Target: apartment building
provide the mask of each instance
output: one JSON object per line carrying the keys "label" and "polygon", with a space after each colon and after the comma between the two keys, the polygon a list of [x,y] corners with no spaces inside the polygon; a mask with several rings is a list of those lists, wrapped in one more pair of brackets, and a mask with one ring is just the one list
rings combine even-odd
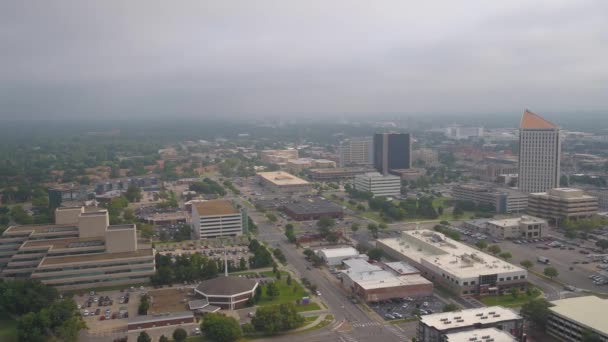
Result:
{"label": "apartment building", "polygon": [[109,225],[109,217],[106,210],[96,208],[70,207],[60,207],[55,210],[56,220],[55,225],[35,225],[11,226],[0,236],[0,277],[5,279],[26,278],[37,279],[46,284],[55,286],[62,290],[68,290],[103,286],[126,285],[146,282],[155,271],[154,249],[148,248],[139,248],[137,240],[137,233],[135,225]]}
{"label": "apartment building", "polygon": [[525,109],[520,125],[519,150],[519,187],[521,191],[528,193],[546,192],[547,190],[559,187],[561,146],[560,137],[560,129],[555,125],[536,114]]}
{"label": "apartment building", "polygon": [[586,195],[583,190],[570,188],[556,188],[551,189],[547,192],[529,194],[527,211],[529,215],[551,220],[575,220],[583,218],[588,218],[598,213],[598,201],[597,197]]}
{"label": "apartment building", "polygon": [[466,201],[471,201],[479,204],[481,203],[493,205],[495,208],[497,213],[520,213],[526,211],[528,199],[528,195],[524,193],[508,188],[500,188],[488,185],[470,183],[472,184],[459,184],[452,187],[452,195],[454,199]]}
{"label": "apartment building", "polygon": [[527,271],[521,267],[513,265],[505,261],[456,241],[448,238],[443,234],[429,230],[417,230],[413,231],[403,231],[400,238],[378,239],[375,246],[382,249],[390,256],[396,259],[405,261],[420,270],[422,275],[433,282],[439,283],[460,295],[494,295],[504,293],[513,288],[520,290],[525,290],[527,286]]}
{"label": "apartment building", "polygon": [[373,161],[373,141],[371,137],[364,137],[360,138],[351,138],[341,142],[339,148],[339,167],[354,166],[363,166],[372,165]]}
{"label": "apartment building", "polygon": [[546,327],[548,334],[561,341],[574,342],[579,342],[584,341],[584,334],[593,334],[599,337],[599,341],[608,341],[608,321],[605,316],[608,311],[608,300],[599,298],[594,296],[586,296],[556,300],[550,303],[554,305],[548,308],[550,312]]}
{"label": "apartment building", "polygon": [[235,208],[231,202],[227,200],[211,200],[193,203],[192,208],[192,216],[193,234],[195,239],[204,239],[225,236],[240,236],[243,232],[243,216],[241,212]]}
{"label": "apartment building", "polygon": [[355,176],[354,185],[355,189],[361,191],[370,192],[375,196],[399,196],[401,192],[401,178],[393,175],[383,175],[377,172],[371,172]]}

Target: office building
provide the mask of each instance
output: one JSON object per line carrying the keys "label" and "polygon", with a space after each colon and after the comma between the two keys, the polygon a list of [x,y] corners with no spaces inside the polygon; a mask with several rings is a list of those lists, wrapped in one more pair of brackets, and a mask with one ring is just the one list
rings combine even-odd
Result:
{"label": "office building", "polygon": [[608,188],[585,188],[584,191],[589,195],[595,197],[597,197],[598,201],[598,208],[603,211],[608,210]]}
{"label": "office building", "polygon": [[302,192],[308,192],[312,190],[312,187],[310,183],[302,179],[282,171],[277,171],[273,172],[261,172],[257,173],[259,179],[262,186],[273,192],[287,193]]}
{"label": "office building", "polygon": [[485,204],[493,206],[497,213],[522,213],[526,211],[528,200],[528,195],[519,191],[507,188],[501,188],[491,185],[470,183],[468,184],[459,184],[452,187],[452,197],[457,200],[466,201],[471,201],[477,204]]}
{"label": "office building", "polygon": [[493,295],[505,293],[511,289],[525,290],[527,286],[527,271],[522,268],[451,239],[440,233],[429,230],[417,230],[413,231],[403,231],[400,238],[378,239],[375,246],[382,249],[390,256],[398,260],[405,261],[420,270],[422,275],[431,281],[439,283],[459,295]]}
{"label": "office building", "polygon": [[351,294],[366,302],[377,302],[383,300],[389,300],[397,298],[431,296],[433,293],[433,284],[429,281],[420,275],[416,269],[404,263],[400,263],[398,270],[403,272],[407,272],[407,274],[400,273],[390,267],[382,267],[377,264],[371,264],[367,261],[363,259],[349,259],[342,261],[347,269],[342,271],[340,280],[344,288]]}
{"label": "office building", "polygon": [[330,201],[319,198],[303,198],[287,204],[283,206],[283,211],[291,218],[297,221],[312,220],[317,220],[324,216],[330,217],[338,219],[343,217],[343,211],[342,207]]}
{"label": "office building", "polygon": [[464,331],[445,334],[443,342],[517,342],[518,340],[512,335],[504,331],[500,330],[496,328],[485,328],[481,329],[469,330]]}
{"label": "office building", "polygon": [[401,178],[393,175],[383,175],[377,172],[371,172],[355,176],[354,187],[357,190],[372,193],[375,197],[382,196],[399,196],[401,193]]}
{"label": "office building", "polygon": [[[424,342],[443,342],[452,335],[453,340],[457,341],[453,334],[465,332],[471,332],[480,329],[489,329],[493,328],[509,334],[519,340],[523,337],[524,320],[520,315],[513,310],[498,306],[493,306],[489,307],[476,308],[459,311],[433,314],[421,316],[418,324],[417,335],[417,341]],[[479,340],[469,340],[467,341],[490,342],[486,340],[481,339]]]}
{"label": "office building", "polygon": [[400,177],[401,179],[409,182],[411,181],[415,181],[422,177],[426,175],[426,169],[416,168],[412,168],[408,169],[391,169],[390,174]]}
{"label": "office building", "polygon": [[260,152],[260,157],[264,162],[276,164],[286,163],[288,160],[292,159],[294,160],[299,158],[298,150],[294,149],[286,149],[284,150],[264,150]]}
{"label": "office building", "polygon": [[447,138],[459,140],[461,139],[476,138],[483,137],[484,133],[484,127],[464,127],[456,125],[445,128],[445,134]]}
{"label": "office building", "polygon": [[338,248],[322,249],[316,252],[323,260],[327,265],[332,266],[336,266],[341,264],[344,260],[352,258],[358,258],[360,254],[355,248],[351,247],[341,247],[343,248]]}
{"label": "office building", "polygon": [[243,216],[240,211],[236,209],[230,201],[226,200],[208,200],[210,201],[195,202],[192,206],[192,221],[194,238],[199,239],[204,239],[225,236],[238,236],[242,235],[243,229]]}
{"label": "office building", "polygon": [[410,134],[402,133],[376,133],[374,136],[374,151],[373,155],[374,161],[374,167],[376,170],[384,175],[388,175],[391,169],[406,169],[411,168],[411,138]]}
{"label": "office building", "polygon": [[595,334],[602,341],[608,341],[608,319],[605,318],[608,311],[608,300],[599,298],[594,296],[585,296],[556,300],[550,303],[554,305],[549,308],[549,313],[546,329],[547,333],[561,341],[576,342],[585,341],[583,338],[584,334]]}
{"label": "office building", "polygon": [[362,167],[342,167],[340,168],[322,168],[318,169],[316,168],[307,170],[307,174],[311,177],[310,178],[316,181],[333,181],[347,179],[352,179],[357,175],[372,171],[370,169]]}
{"label": "office building", "polygon": [[69,202],[83,202],[87,200],[87,195],[88,195],[86,187],[82,187],[78,185],[74,184],[62,184],[48,189],[47,191],[49,199],[49,208],[52,210],[62,206],[62,203]]}
{"label": "office building", "polygon": [[439,160],[439,155],[438,151],[428,148],[420,148],[412,151],[412,160],[414,163],[418,162],[423,163],[424,167],[436,167],[440,165]]}
{"label": "office building", "polygon": [[560,173],[560,158],[561,152],[560,131],[557,126],[541,117],[525,109],[523,114],[520,126],[519,151],[519,182],[518,186],[521,191],[528,193],[544,192],[550,189],[559,187]]}
{"label": "office building", "polygon": [[155,270],[154,250],[150,248],[138,248],[136,225],[109,225],[109,216],[106,210],[95,208],[71,207],[60,207],[55,210],[55,225],[35,225],[13,226],[6,229],[0,238],[0,277],[6,279],[29,278],[36,279],[48,285],[56,286],[61,290],[67,290],[106,286],[126,285],[147,282]]}
{"label": "office building", "polygon": [[340,143],[339,149],[340,167],[353,166],[363,166],[372,165],[373,161],[373,142],[371,137],[365,137],[361,138],[353,138],[345,140]]}
{"label": "office building", "polygon": [[588,218],[598,213],[598,199],[592,196],[586,195],[583,190],[570,188],[557,188],[551,189],[547,192],[529,194],[527,211],[530,215],[550,220],[575,220],[583,218]]}
{"label": "office building", "polygon": [[524,215],[518,218],[514,218],[498,220],[491,220],[487,222],[486,231],[491,236],[501,239],[521,238],[528,239],[532,239],[545,237],[548,233],[548,225],[547,221],[539,218],[527,215]]}

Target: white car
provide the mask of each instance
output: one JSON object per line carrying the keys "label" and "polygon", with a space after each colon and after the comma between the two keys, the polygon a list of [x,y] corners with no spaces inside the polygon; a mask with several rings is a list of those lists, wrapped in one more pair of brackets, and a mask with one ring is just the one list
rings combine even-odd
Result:
{"label": "white car", "polygon": [[427,302],[423,302],[423,306],[426,307],[430,306],[429,305],[429,303]]}
{"label": "white car", "polygon": [[316,295],[319,296],[321,296],[321,292],[320,291],[316,291]]}
{"label": "white car", "polygon": [[195,335],[201,335],[201,331],[200,328],[197,327],[193,329],[192,332]]}

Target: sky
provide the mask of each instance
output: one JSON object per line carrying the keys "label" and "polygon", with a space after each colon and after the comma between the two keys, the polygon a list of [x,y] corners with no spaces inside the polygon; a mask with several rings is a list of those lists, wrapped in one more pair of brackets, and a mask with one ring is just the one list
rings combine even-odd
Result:
{"label": "sky", "polygon": [[74,0],[7,0],[0,2],[0,118],[118,118],[133,117],[252,118],[268,116],[302,116],[307,117],[376,115],[382,113],[423,114],[430,113],[471,113],[475,114],[518,113],[527,107],[538,113],[608,111],[608,0],[467,1],[351,0],[254,0],[104,1]]}

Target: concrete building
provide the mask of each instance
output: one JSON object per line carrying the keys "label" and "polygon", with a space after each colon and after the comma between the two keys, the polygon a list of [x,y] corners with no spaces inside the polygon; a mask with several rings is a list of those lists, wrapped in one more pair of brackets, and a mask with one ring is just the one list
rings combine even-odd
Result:
{"label": "concrete building", "polygon": [[231,202],[227,200],[211,200],[209,201],[197,202],[192,205],[192,216],[193,234],[196,239],[204,239],[223,236],[238,236],[242,235],[243,229],[243,218],[241,212],[235,208]]}
{"label": "concrete building", "polygon": [[264,162],[278,164],[282,163],[286,163],[290,159],[298,159],[299,155],[298,150],[294,149],[286,149],[284,150],[264,150],[260,152],[260,157]]}
{"label": "concrete building", "polygon": [[340,167],[353,166],[363,166],[372,165],[373,161],[373,141],[371,137],[366,137],[362,138],[353,138],[345,140],[340,143],[339,149]]}
{"label": "concrete building", "polygon": [[336,162],[332,160],[326,159],[313,159],[312,163],[312,167],[317,168],[323,169],[326,168],[336,168]]}
{"label": "concrete building", "polygon": [[184,312],[161,313],[153,315],[145,315],[129,317],[128,321],[127,330],[130,331],[144,330],[153,328],[197,323],[196,322],[194,315],[192,311],[182,311]]}
{"label": "concrete building", "polygon": [[608,341],[608,319],[605,318],[608,311],[608,300],[599,298],[594,296],[584,296],[552,301],[553,306],[549,308],[550,312],[547,323],[547,333],[561,341],[576,342],[583,341],[583,335],[585,332],[597,335],[601,341]]}
{"label": "concrete building", "polygon": [[561,152],[560,131],[557,126],[541,117],[525,109],[523,114],[520,126],[519,150],[519,182],[518,186],[521,191],[531,193],[544,192],[548,190],[559,186],[560,174],[560,158]]}
{"label": "concrete building", "polygon": [[[440,313],[421,316],[418,324],[417,335],[417,341],[424,342],[444,342],[451,335],[454,340],[458,341],[453,334],[465,332],[471,332],[480,329],[488,329],[493,328],[508,333],[520,342],[523,336],[524,321],[522,317],[514,311],[500,306],[486,307],[462,310],[462,311]],[[477,342],[486,342],[483,338]]]}
{"label": "concrete building", "polygon": [[308,175],[315,181],[333,181],[347,179],[352,179],[357,175],[372,171],[371,169],[360,167],[342,167],[340,168],[331,168],[311,169],[307,170]]}
{"label": "concrete building", "polygon": [[411,181],[415,181],[422,177],[426,175],[426,169],[416,168],[412,168],[408,169],[391,169],[390,174],[400,177],[402,180]]}
{"label": "concrete building", "polygon": [[492,236],[500,239],[523,238],[527,239],[530,238],[540,238],[545,237],[548,233],[548,225],[547,221],[533,216],[523,215],[522,217],[516,218],[497,220],[491,220],[487,222],[487,233]]}
{"label": "concrete building", "polygon": [[245,307],[249,299],[253,297],[256,289],[259,284],[256,280],[250,279],[244,277],[224,276],[219,277],[204,281],[195,288],[195,292],[205,298],[209,304],[225,309],[233,310]]}
{"label": "concrete building", "polygon": [[527,211],[530,215],[551,220],[576,220],[582,218],[588,218],[598,213],[598,199],[592,196],[586,195],[583,190],[570,188],[556,188],[551,189],[547,192],[529,194]]}
{"label": "concrete building", "polygon": [[438,151],[433,149],[427,148],[421,148],[412,151],[412,163],[420,162],[424,163],[424,167],[436,167],[440,165],[439,160],[439,155]]}
{"label": "concrete building", "polygon": [[445,132],[446,137],[458,140],[462,139],[475,138],[483,137],[484,133],[484,127],[464,127],[456,125],[446,127]]}
{"label": "concrete building", "polygon": [[427,279],[439,283],[460,295],[492,295],[504,293],[512,288],[520,290],[525,290],[527,286],[527,271],[522,268],[451,239],[440,233],[429,230],[416,230],[414,231],[403,231],[400,238],[379,239],[376,243],[377,247],[383,249],[387,254],[396,259],[405,261],[420,270]]}
{"label": "concrete building", "polygon": [[319,198],[304,198],[287,204],[283,206],[283,210],[288,216],[297,221],[310,220],[317,220],[324,216],[335,218],[343,218],[343,209],[338,205],[330,201]]}
{"label": "concrete building", "polygon": [[473,166],[472,171],[472,175],[478,178],[483,181],[494,182],[499,181],[500,175],[507,174],[517,174],[519,168],[516,160],[512,161],[508,160],[489,160],[487,159]]}
{"label": "concrete building", "polygon": [[352,294],[366,302],[376,302],[382,300],[388,300],[396,298],[432,296],[433,290],[433,284],[422,276],[412,267],[403,263],[399,266],[401,271],[410,271],[406,274],[401,274],[389,267],[384,268],[380,266],[371,264],[367,261],[363,259],[348,259],[343,262],[347,269],[341,272],[341,282],[343,287]]}
{"label": "concrete building", "polygon": [[47,191],[49,199],[49,207],[52,211],[56,208],[61,207],[63,202],[84,202],[87,198],[88,192],[86,188],[75,184],[62,184],[48,189]]}
{"label": "concrete building", "polygon": [[273,192],[289,193],[300,192],[307,192],[311,191],[312,187],[310,183],[302,179],[282,171],[276,171],[274,172],[260,172],[257,174],[262,186]]}
{"label": "concrete building", "polygon": [[522,213],[526,211],[528,200],[528,195],[519,191],[507,188],[500,188],[489,185],[469,183],[471,184],[459,184],[452,187],[452,195],[454,199],[474,202],[478,204],[488,204],[494,206],[497,213]]}
{"label": "concrete building", "polygon": [[457,332],[445,334],[444,338],[444,342],[517,342],[518,340],[512,335],[504,331],[500,330],[496,328],[482,328],[484,329],[479,329]]}
{"label": "concrete building", "polygon": [[126,285],[147,282],[155,270],[154,250],[150,248],[138,248],[136,225],[109,225],[108,211],[96,208],[92,209],[80,207],[60,207],[55,210],[56,225],[36,225],[12,226],[6,229],[0,238],[0,277],[5,279],[26,278],[38,279],[45,284],[55,286],[62,290],[67,290],[106,286]]}
{"label": "concrete building", "polygon": [[406,169],[411,168],[411,138],[410,134],[400,133],[376,133],[374,136],[374,152],[373,156],[374,160],[374,167],[376,170],[384,175],[388,175],[391,169]]}
{"label": "concrete building", "polygon": [[187,221],[186,215],[182,211],[177,212],[171,212],[153,213],[142,218],[146,223],[151,224],[155,226],[172,225],[181,224],[185,224]]}
{"label": "concrete building", "polygon": [[360,254],[355,248],[351,247],[345,247],[341,248],[322,249],[316,252],[329,266],[333,266],[340,265],[344,260],[352,258],[358,258]]}
{"label": "concrete building", "polygon": [[354,187],[357,190],[367,192],[371,192],[375,197],[380,196],[399,196],[401,193],[401,178],[393,175],[383,175],[377,172],[370,172],[355,176]]}
{"label": "concrete building", "polygon": [[595,197],[597,197],[598,201],[598,208],[603,211],[608,210],[608,188],[585,188],[584,191],[589,195]]}

